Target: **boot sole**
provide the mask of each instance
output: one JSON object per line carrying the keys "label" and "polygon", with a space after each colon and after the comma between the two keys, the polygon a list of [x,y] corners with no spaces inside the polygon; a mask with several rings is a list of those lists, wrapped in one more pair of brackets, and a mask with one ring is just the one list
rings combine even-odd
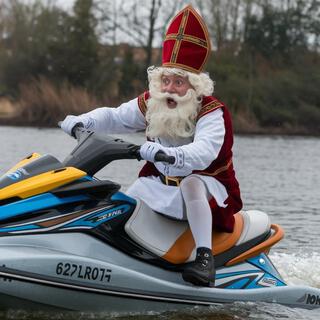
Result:
{"label": "boot sole", "polygon": [[184,281],[191,283],[197,286],[208,287],[214,287],[215,285],[215,280],[211,280],[207,278],[203,278],[192,273],[184,272],[182,275]]}

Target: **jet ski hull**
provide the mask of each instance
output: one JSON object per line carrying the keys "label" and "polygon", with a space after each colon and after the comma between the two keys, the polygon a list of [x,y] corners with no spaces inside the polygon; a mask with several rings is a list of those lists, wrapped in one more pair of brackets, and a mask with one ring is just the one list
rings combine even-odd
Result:
{"label": "jet ski hull", "polygon": [[[253,288],[262,278],[263,271],[256,267],[251,263],[241,263],[235,266],[219,268],[217,272],[217,288],[196,287],[183,282],[180,272],[165,270],[128,256],[113,248],[104,246],[99,240],[94,240],[88,235],[78,233],[68,234],[52,234],[32,236],[11,236],[10,241],[5,237],[1,239],[0,252],[2,259],[2,265],[0,269],[0,308],[5,309],[20,307],[24,309],[92,311],[97,312],[103,311],[120,313],[177,310],[196,305],[204,306],[241,301],[277,303],[295,307],[310,308],[320,307],[320,290],[302,286],[287,286],[283,283],[277,287],[267,272],[269,282],[265,281],[270,287]],[[239,284],[243,284],[247,279],[252,279],[251,288],[241,288]],[[228,288],[223,288],[225,284],[229,283]],[[91,256],[94,248],[95,257]],[[230,278],[234,283],[230,286]]]}

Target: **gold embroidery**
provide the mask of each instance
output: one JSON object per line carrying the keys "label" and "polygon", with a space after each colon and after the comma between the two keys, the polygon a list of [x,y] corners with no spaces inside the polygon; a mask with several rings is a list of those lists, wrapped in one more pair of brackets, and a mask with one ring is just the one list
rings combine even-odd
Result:
{"label": "gold embroidery", "polygon": [[138,98],[138,105],[141,112],[141,113],[145,116],[147,109],[147,107],[145,97],[145,93],[141,94]]}
{"label": "gold embroidery", "polygon": [[205,48],[208,48],[208,44],[205,40],[189,35],[181,35],[180,33],[178,34],[171,34],[166,36],[165,40],[175,40],[179,41],[182,40],[190,42],[196,44]]}
{"label": "gold embroidery", "polygon": [[232,164],[232,159],[230,159],[226,165],[221,167],[217,169],[212,173],[204,172],[206,171],[201,172],[201,174],[205,175],[214,176],[218,175],[220,173],[225,171],[229,169],[229,168]]}
{"label": "gold embroidery", "polygon": [[[187,22],[189,14],[189,11],[186,10],[183,14],[183,15],[179,28],[179,33],[172,39],[175,40],[174,48],[173,48],[170,60],[170,62],[174,63],[176,61],[181,44],[181,43],[184,38],[185,37],[184,32]],[[165,40],[166,40],[168,36],[167,36]]]}
{"label": "gold embroidery", "polygon": [[217,109],[224,105],[220,102],[216,100],[216,101],[209,102],[209,103],[203,106],[200,110],[198,114],[197,119],[198,120],[204,115],[216,109]]}
{"label": "gold embroidery", "polygon": [[175,63],[171,63],[167,62],[169,63],[163,63],[163,67],[167,67],[180,68],[185,70],[188,71],[199,74],[200,72],[199,70],[183,64]]}

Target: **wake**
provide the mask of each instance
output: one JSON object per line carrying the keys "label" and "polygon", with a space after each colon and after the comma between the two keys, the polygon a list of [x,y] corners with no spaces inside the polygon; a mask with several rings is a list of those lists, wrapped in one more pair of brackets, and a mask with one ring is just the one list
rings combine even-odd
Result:
{"label": "wake", "polygon": [[304,253],[274,253],[270,254],[270,257],[280,274],[284,279],[288,285],[305,285],[320,288],[320,253],[318,252]]}

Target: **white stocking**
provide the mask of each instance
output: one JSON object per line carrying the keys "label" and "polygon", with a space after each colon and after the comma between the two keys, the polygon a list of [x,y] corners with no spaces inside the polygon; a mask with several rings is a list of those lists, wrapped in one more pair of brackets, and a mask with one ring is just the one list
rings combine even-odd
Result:
{"label": "white stocking", "polygon": [[187,217],[190,227],[192,233],[196,244],[196,248],[203,247],[212,248],[212,215],[208,200],[209,196],[204,182],[200,179],[194,176],[184,178],[180,186],[182,194],[186,207],[186,211]]}

